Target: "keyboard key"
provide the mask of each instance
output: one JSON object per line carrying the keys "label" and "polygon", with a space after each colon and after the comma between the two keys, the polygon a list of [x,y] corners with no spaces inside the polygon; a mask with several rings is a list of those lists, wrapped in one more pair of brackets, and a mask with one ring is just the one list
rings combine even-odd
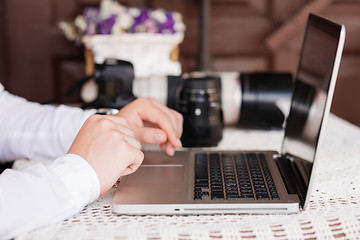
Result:
{"label": "keyboard key", "polygon": [[214,200],[224,200],[224,196],[223,192],[211,192],[211,199]]}
{"label": "keyboard key", "polygon": [[243,199],[250,200],[255,200],[254,195],[252,194],[241,194],[241,198]]}
{"label": "keyboard key", "polygon": [[241,200],[244,199],[237,194],[230,194],[228,195],[227,196],[227,200]]}
{"label": "keyboard key", "polygon": [[203,180],[207,181],[208,180],[207,155],[205,154],[196,154],[195,159],[195,181],[199,180]]}
{"label": "keyboard key", "polygon": [[270,200],[270,199],[267,193],[265,194],[256,194],[256,198],[260,200]]}
{"label": "keyboard key", "polygon": [[201,188],[209,188],[209,186],[207,182],[195,182],[195,187],[198,188],[196,187]]}

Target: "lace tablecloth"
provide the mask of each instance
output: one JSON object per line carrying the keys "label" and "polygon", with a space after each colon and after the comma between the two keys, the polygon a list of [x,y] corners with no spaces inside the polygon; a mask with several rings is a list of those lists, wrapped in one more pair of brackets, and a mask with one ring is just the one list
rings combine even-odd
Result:
{"label": "lace tablecloth", "polygon": [[[84,239],[88,240],[97,239],[149,239],[153,240],[162,239],[180,240],[201,239],[303,239],[360,239],[360,128],[353,125],[331,114],[327,123],[323,144],[318,150],[317,159],[319,165],[309,207],[305,210],[296,214],[284,215],[255,215],[233,214],[178,216],[133,216],[117,215],[112,212],[111,201],[114,195],[115,188],[71,218],[62,222],[38,229],[18,237],[17,240],[36,239]],[[253,149],[280,150],[283,131],[249,131],[227,128],[224,133],[224,137],[218,147],[222,149]]]}

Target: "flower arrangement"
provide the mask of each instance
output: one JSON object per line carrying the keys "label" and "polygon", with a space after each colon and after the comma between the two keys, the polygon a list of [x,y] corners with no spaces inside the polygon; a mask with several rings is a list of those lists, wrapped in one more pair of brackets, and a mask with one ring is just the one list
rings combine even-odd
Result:
{"label": "flower arrangement", "polygon": [[80,43],[83,36],[119,34],[128,33],[147,33],[169,35],[178,34],[183,35],[185,30],[185,26],[182,20],[182,14],[175,12],[168,12],[162,9],[158,9],[154,10],[145,8],[137,8],[124,6],[114,0],[103,0],[100,4],[100,8],[89,7],[84,10],[82,15],[77,16],[74,22],[60,22],[59,26],[63,31],[68,39]]}
{"label": "flower arrangement", "polygon": [[[94,63],[102,64],[108,58],[125,60],[130,61],[134,66],[135,80],[143,82],[150,85],[151,80],[156,76],[181,75],[181,65],[178,59],[178,46],[182,41],[184,37],[185,26],[182,20],[182,15],[176,12],[168,12],[162,9],[135,8],[124,6],[114,0],[102,0],[99,8],[91,7],[85,8],[82,15],[77,16],[73,22],[60,22],[59,26],[63,31],[66,37],[77,44],[85,46],[85,63],[86,75],[94,73]],[[84,85],[80,95],[85,102],[90,102],[96,99],[97,93],[97,87],[93,79]]]}

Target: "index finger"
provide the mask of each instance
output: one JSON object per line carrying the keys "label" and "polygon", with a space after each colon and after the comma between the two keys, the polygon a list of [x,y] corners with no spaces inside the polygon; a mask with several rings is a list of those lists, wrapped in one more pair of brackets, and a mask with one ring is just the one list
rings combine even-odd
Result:
{"label": "index finger", "polygon": [[151,102],[166,114],[167,114],[171,121],[174,127],[177,132],[177,135],[180,137],[182,133],[183,122],[183,118],[181,114],[178,112],[160,103],[160,102],[153,98],[149,98]]}
{"label": "index finger", "polygon": [[142,119],[158,125],[167,135],[170,142],[174,147],[180,147],[182,146],[181,142],[179,138],[180,138],[178,131],[177,131],[179,127],[172,124],[170,118],[166,113],[153,103],[149,102],[146,103],[151,104],[156,107],[146,106],[145,105],[144,111],[137,112]]}

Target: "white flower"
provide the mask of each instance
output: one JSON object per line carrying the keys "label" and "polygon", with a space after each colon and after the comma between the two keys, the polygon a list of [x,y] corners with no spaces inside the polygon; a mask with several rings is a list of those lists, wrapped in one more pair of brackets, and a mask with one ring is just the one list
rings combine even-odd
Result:
{"label": "white flower", "polygon": [[183,17],[180,13],[176,12],[173,12],[172,15],[175,22],[182,22],[183,21]]}
{"label": "white flower", "polygon": [[102,0],[100,4],[100,19],[106,19],[110,17],[111,15],[112,8],[113,4],[112,2],[114,1],[111,0]]}
{"label": "white flower", "polygon": [[186,27],[185,28],[185,24],[181,22],[175,22],[174,26],[174,30],[177,32],[184,32]]}
{"label": "white flower", "polygon": [[87,26],[88,27],[84,17],[80,15],[78,16],[77,16],[74,22],[75,26],[82,32],[85,32],[87,30]]}
{"label": "white flower", "polygon": [[136,8],[130,8],[129,7],[128,12],[132,17],[138,17],[139,16],[141,12],[140,9]]}
{"label": "white flower", "polygon": [[126,10],[126,8],[122,6],[119,2],[112,0],[102,0],[100,6],[100,18],[102,19],[106,19],[115,14],[116,15],[123,14]]}
{"label": "white flower", "polygon": [[134,21],[134,19],[128,14],[125,13],[118,16],[114,25],[112,29],[112,33],[115,34],[119,34],[124,32],[131,27]]}
{"label": "white flower", "polygon": [[161,9],[158,9],[151,12],[151,18],[152,18],[157,21],[161,23],[165,23],[167,19],[166,16],[165,11]]}
{"label": "white flower", "polygon": [[117,22],[119,22],[120,26],[125,29],[127,29],[131,27],[133,25],[134,21],[133,17],[130,15],[125,13],[120,15],[119,15],[117,19]]}
{"label": "white flower", "polygon": [[73,41],[76,39],[76,33],[75,26],[72,24],[67,22],[61,21],[58,26],[59,26],[59,28],[63,31],[65,35],[68,40]]}
{"label": "white flower", "polygon": [[123,6],[119,4],[121,3],[115,2],[113,6],[112,13],[113,14],[118,15],[127,13],[126,12],[126,8]]}

